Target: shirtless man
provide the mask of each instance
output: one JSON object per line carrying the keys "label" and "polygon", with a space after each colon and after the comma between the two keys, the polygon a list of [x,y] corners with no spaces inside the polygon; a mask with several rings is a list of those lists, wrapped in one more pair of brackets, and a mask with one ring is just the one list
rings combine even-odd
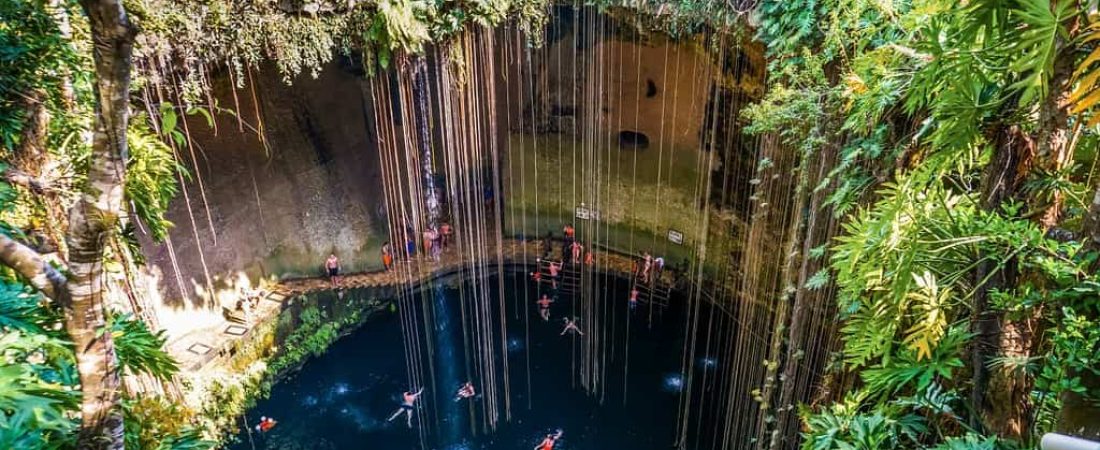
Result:
{"label": "shirtless man", "polygon": [[550,307],[554,300],[549,298],[547,294],[543,294],[541,298],[536,302],[539,308],[540,315],[544,321],[549,321],[550,317]]}
{"label": "shirtless man", "polygon": [[392,421],[403,414],[407,414],[407,424],[410,429],[411,427],[411,421],[415,409],[414,405],[423,391],[423,387],[414,393],[410,392],[403,392],[403,400],[398,409],[391,415],[387,421]]}
{"label": "shirtless man", "polygon": [[564,318],[565,326],[560,335],[564,335],[568,332],[572,332],[583,336],[584,334],[577,326],[575,320],[568,318]]}
{"label": "shirtless man", "polygon": [[572,256],[572,262],[575,264],[580,262],[580,258],[584,247],[579,242],[575,241],[571,244]]}
{"label": "shirtless man", "polygon": [[650,272],[652,265],[652,256],[648,252],[644,252],[643,263],[643,267],[641,277],[645,283],[649,281]]}
{"label": "shirtless man", "polygon": [[339,275],[340,266],[338,258],[335,254],[330,254],[325,263],[325,268],[330,280],[330,282],[333,288],[338,288],[340,280]]}

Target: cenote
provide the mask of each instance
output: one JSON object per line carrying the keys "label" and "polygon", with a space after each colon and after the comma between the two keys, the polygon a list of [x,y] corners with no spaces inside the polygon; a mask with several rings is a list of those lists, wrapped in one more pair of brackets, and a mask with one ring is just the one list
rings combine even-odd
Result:
{"label": "cenote", "polygon": [[[548,433],[561,428],[564,434],[558,445],[572,449],[644,449],[672,447],[677,443],[677,423],[685,402],[698,403],[701,397],[685,393],[685,375],[721,377],[716,358],[699,351],[685,359],[685,297],[675,293],[667,304],[642,303],[632,310],[628,303],[631,286],[627,280],[611,275],[597,275],[589,282],[599,305],[597,327],[585,320],[572,292],[533,282],[519,269],[477,279],[452,278],[433,281],[394,303],[402,306],[382,310],[274,386],[269,397],[261,400],[244,415],[254,426],[262,415],[274,417],[279,424],[267,433],[237,432],[234,449],[331,449],[354,448],[399,449],[503,449],[532,448]],[[492,302],[491,346],[495,363],[499,420],[495,431],[488,427],[489,402],[483,391],[488,382],[473,360],[478,338],[468,311],[476,302]],[[386,422],[410,384],[410,370],[422,370],[424,391],[410,429],[403,417]],[[584,348],[585,341],[569,333],[562,335],[564,317],[575,317],[588,338],[597,333],[601,348]],[[415,347],[410,327],[431,328],[432,355],[409,349]],[[555,297],[549,321],[542,321],[535,302],[543,294]],[[469,379],[479,392],[473,399],[455,401],[457,389]],[[356,293],[338,297],[327,292],[316,299],[323,310],[327,302],[340,302]],[[476,285],[491,287],[481,299]],[[417,309],[406,318],[398,308]],[[589,352],[594,355],[587,362],[582,355]]]}

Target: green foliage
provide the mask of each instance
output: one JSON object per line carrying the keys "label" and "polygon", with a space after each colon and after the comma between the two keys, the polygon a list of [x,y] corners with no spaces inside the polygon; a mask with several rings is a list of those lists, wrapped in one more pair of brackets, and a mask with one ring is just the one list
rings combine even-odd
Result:
{"label": "green foliage", "polygon": [[143,321],[134,318],[128,314],[110,314],[107,328],[112,334],[120,367],[133,373],[144,373],[163,380],[168,380],[179,371],[178,363],[162,349],[166,341],[165,331],[161,330],[155,333],[151,332]]}
{"label": "green foliage", "polygon": [[[751,133],[771,133],[802,153],[837,147],[837,162],[817,186],[844,227],[828,251],[841,319],[844,370],[859,375],[846,400],[803,412],[808,428],[805,448],[1010,448],[1014,443],[985,437],[968,427],[975,412],[965,404],[970,372],[961,359],[972,338],[971,321],[974,314],[1000,314],[1007,320],[1038,320],[1045,331],[1030,356],[998,358],[993,369],[1033,382],[1034,434],[1051,429],[1065,393],[1100,398],[1082,387],[1081,374],[1094,374],[1099,349],[1094,331],[1100,312],[1092,266],[1096,259],[1076,243],[1053,241],[1026,215],[1064,198],[1062,227],[1077,228],[1094,185],[1072,157],[1095,159],[1094,128],[1081,127],[1083,145],[1064,165],[1026,161],[1053,170],[1012,167],[1002,177],[1021,176],[1020,185],[999,205],[982,204],[990,162],[1044,138],[1036,122],[1036,106],[1055,94],[1055,69],[1070,58],[1077,69],[1073,112],[1089,115],[1100,97],[1096,94],[1099,29],[1093,20],[1080,37],[1070,34],[1082,16],[1078,3],[1035,0],[957,2],[945,0],[808,0],[760,3],[758,35],[772,57],[768,78],[775,83],[765,99],[746,113]],[[915,415],[927,428],[914,440],[888,425]],[[818,273],[805,284],[809,290],[824,285],[829,274]],[[990,298],[989,310],[975,311],[978,295]],[[1011,132],[1024,137],[1003,146]]]}
{"label": "green foliage", "polygon": [[363,52],[365,65],[371,73],[376,66],[387,68],[397,53],[418,54],[430,42],[443,41],[457,32],[474,25],[497,25],[510,18],[535,37],[546,19],[548,4],[545,0],[490,0],[475,2],[425,2],[406,0],[389,0],[366,2],[352,2],[325,0],[306,5],[294,2],[284,3],[257,0],[241,1],[218,0],[197,5],[193,0],[130,0],[125,5],[144,32],[141,46],[136,49],[137,57],[155,59],[164,57],[187,62],[184,84],[188,99],[197,99],[201,89],[206,89],[202,73],[204,67],[227,63],[240,81],[245,79],[246,66],[257,66],[265,60],[273,61],[288,82],[305,70],[314,75],[338,53]]}
{"label": "green foliage", "polygon": [[[163,140],[152,133],[144,123],[144,116],[138,115],[132,120],[127,136],[130,152],[127,164],[127,181],[125,187],[126,198],[130,201],[135,215],[144,225],[154,240],[158,242],[165,240],[173,224],[165,216],[171,201],[179,191],[178,179],[186,178],[187,170],[179,164],[172,149]],[[162,133],[183,145],[187,145],[183,138],[175,128],[175,112],[168,108],[167,112],[162,112]]]}
{"label": "green foliage", "polygon": [[123,404],[125,427],[125,443],[128,448],[155,450],[204,450],[213,448],[216,443],[202,438],[201,431],[189,425],[190,412],[182,410],[179,406],[155,397],[126,400]]}

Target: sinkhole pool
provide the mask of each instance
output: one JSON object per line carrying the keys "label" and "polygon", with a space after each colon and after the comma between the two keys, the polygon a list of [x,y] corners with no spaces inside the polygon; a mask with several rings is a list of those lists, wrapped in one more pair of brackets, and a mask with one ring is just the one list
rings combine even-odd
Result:
{"label": "sinkhole pool", "polygon": [[[252,427],[264,416],[272,416],[279,424],[265,433],[239,431],[231,450],[270,449],[532,449],[546,433],[559,428],[565,432],[555,449],[666,449],[675,445],[686,384],[685,360],[689,372],[713,374],[721,369],[715,357],[697,353],[685,359],[685,302],[675,294],[665,304],[643,303],[632,309],[628,306],[630,281],[603,275],[594,276],[589,299],[533,282],[519,272],[484,277],[480,282],[432,283],[400,304],[414,305],[415,314],[405,316],[395,311],[376,313],[357,330],[333,344],[326,353],[305,363],[301,370],[273,386],[270,397],[259,401],[245,416]],[[469,339],[473,321],[471,310],[477,288],[490,299],[495,360],[500,421],[495,432],[486,428],[486,398]],[[418,362],[424,372],[425,391],[410,430],[403,417],[387,422],[409,384],[412,362],[406,352],[409,334],[403,331],[402,322],[423,328],[418,331],[431,337],[432,355],[422,353]],[[593,395],[582,386],[583,357],[587,347],[597,355],[600,389]],[[542,320],[535,302],[542,294],[557,295],[549,322]],[[458,387],[468,379],[473,380],[480,395],[472,400],[453,401]],[[579,324],[586,337],[561,335],[565,316],[580,316]],[[505,419],[503,366],[506,361],[511,420]],[[598,309],[597,326],[586,322],[583,301]],[[501,340],[499,289],[503,289],[505,338]],[[432,315],[431,324],[425,324],[425,311]]]}

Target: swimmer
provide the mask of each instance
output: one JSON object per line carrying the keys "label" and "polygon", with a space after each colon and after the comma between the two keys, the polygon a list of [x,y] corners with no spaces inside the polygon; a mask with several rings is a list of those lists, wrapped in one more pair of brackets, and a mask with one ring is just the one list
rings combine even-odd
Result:
{"label": "swimmer", "polygon": [[339,281],[340,283],[339,274],[340,266],[338,258],[335,254],[330,254],[325,263],[325,268],[330,279],[333,288],[339,287]]}
{"label": "swimmer", "polygon": [[475,396],[476,392],[471,382],[466,382],[463,386],[459,388],[454,399],[455,402],[465,399],[471,398]]}
{"label": "swimmer", "polygon": [[265,433],[273,428],[277,423],[273,418],[262,416],[259,423],[255,428],[258,432]]}
{"label": "swimmer", "polygon": [[541,298],[535,302],[539,305],[540,315],[544,321],[549,321],[550,317],[550,305],[555,302],[553,299],[549,298],[547,294],[543,294]]}
{"label": "swimmer", "polygon": [[392,421],[403,414],[407,414],[407,424],[410,429],[412,427],[411,423],[414,410],[414,404],[423,391],[423,387],[414,393],[410,392],[403,392],[403,400],[399,407],[389,418],[387,422]]}
{"label": "swimmer", "polygon": [[564,319],[565,326],[560,334],[560,335],[564,335],[568,332],[572,332],[583,336],[584,334],[577,326],[575,320],[568,318]]}
{"label": "swimmer", "polygon": [[535,450],[552,450],[556,442],[563,434],[562,430],[558,429],[555,433],[545,435],[546,436],[540,444],[533,449]]}

